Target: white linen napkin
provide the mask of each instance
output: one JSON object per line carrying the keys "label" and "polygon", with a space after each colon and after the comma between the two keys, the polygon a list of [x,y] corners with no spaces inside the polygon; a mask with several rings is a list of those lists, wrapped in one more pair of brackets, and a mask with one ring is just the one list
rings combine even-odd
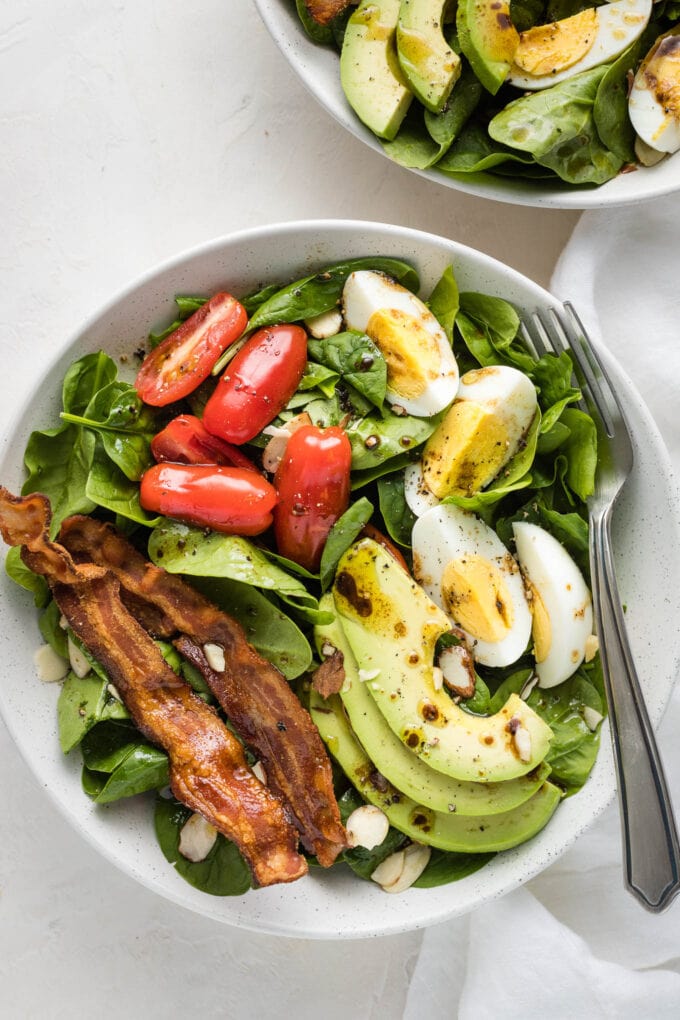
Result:
{"label": "white linen napkin", "polygon": [[[615,804],[557,863],[525,887],[462,918],[426,931],[409,992],[405,1020],[419,1020],[424,1015],[474,1020],[503,1016],[505,1020],[536,1020],[586,1017],[637,1020],[642,1017],[658,1020],[680,1016],[680,900],[661,916],[648,915],[623,888],[618,810]],[[670,451],[677,474],[680,470],[680,201],[673,197],[629,208],[587,213],[581,218],[556,268],[550,289],[561,299],[572,301],[590,332],[605,342],[634,381],[650,409]],[[676,812],[680,807],[680,690],[676,690],[658,735],[670,788],[675,794]]]}

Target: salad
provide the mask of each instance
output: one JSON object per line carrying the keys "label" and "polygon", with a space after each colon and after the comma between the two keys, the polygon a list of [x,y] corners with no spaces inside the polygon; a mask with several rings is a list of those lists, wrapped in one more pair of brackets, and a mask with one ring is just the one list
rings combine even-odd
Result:
{"label": "salad", "polygon": [[63,753],[81,755],[83,795],[102,805],[142,793],[154,799],[154,827],[162,853],[185,879],[208,894],[238,895],[255,886],[297,879],[311,867],[346,867],[389,892],[452,882],[484,866],[495,854],[532,838],[586,781],[597,755],[605,701],[588,589],[588,533],[585,501],[593,489],[597,458],[595,423],[581,409],[568,355],[535,357],[524,348],[516,309],[502,298],[458,290],[452,265],[423,302],[415,269],[404,260],[372,257],[335,264],[289,283],[272,282],[250,295],[177,296],[174,321],[118,365],[103,350],[78,359],[63,378],[61,421],[30,436],[25,453],[27,475],[21,498],[0,490],[0,525],[11,546],[5,566],[11,578],[34,593],[44,640],[61,664],[57,722]]}
{"label": "salad", "polygon": [[346,99],[360,120],[378,137],[386,153],[401,165],[422,170],[430,168],[455,177],[481,172],[577,185],[599,185],[622,173],[655,164],[680,148],[680,59],[680,5],[672,0],[618,0],[596,3],[586,0],[363,0],[358,5],[350,0],[295,0],[301,24],[315,43],[339,50],[339,72]]}

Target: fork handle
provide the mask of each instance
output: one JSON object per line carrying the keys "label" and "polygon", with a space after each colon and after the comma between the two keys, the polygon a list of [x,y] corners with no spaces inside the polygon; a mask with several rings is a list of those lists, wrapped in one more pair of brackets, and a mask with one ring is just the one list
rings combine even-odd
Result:
{"label": "fork handle", "polygon": [[653,731],[646,709],[627,637],[625,622],[616,583],[610,532],[610,517],[606,514],[603,519],[591,520],[590,536],[594,611],[598,635],[606,635],[600,647],[606,693],[611,719],[611,732],[621,811],[625,884],[644,907],[653,912],[662,912],[680,891],[680,846],[668,790]]}

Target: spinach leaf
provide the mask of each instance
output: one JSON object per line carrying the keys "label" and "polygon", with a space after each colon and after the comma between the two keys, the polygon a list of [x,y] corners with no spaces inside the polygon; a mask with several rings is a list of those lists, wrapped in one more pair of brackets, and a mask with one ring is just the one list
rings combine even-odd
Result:
{"label": "spinach leaf", "polygon": [[153,461],[150,450],[151,441],[158,430],[156,416],[152,409],[141,401],[133,387],[120,381],[115,380],[96,392],[81,416],[62,411],[62,420],[88,428],[99,435],[105,452],[131,481],[137,481]]}
{"label": "spinach leaf", "polygon": [[444,329],[450,342],[452,342],[455,322],[460,307],[459,292],[452,266],[448,266],[444,272],[431,293],[427,303],[430,309]]}
{"label": "spinach leaf", "polygon": [[166,786],[169,781],[169,767],[167,754],[147,743],[133,726],[125,722],[103,722],[90,730],[83,738],[80,744],[84,759],[83,785],[86,792],[97,803],[104,804]]}
{"label": "spinach leaf", "polygon": [[597,132],[593,111],[597,90],[606,70],[606,65],[582,72],[545,90],[523,96],[504,107],[491,121],[488,128],[490,136],[498,142],[531,154],[539,163],[552,169],[567,183],[586,183],[601,184],[617,174],[623,161],[603,145]]}
{"label": "spinach leaf", "polygon": [[184,879],[200,891],[216,896],[243,895],[251,886],[251,878],[249,869],[236,846],[221,834],[217,835],[216,842],[203,862],[191,862],[179,853],[179,844],[181,829],[193,812],[172,798],[167,799],[159,795],[156,799],[154,822],[157,839],[164,856]]}
{"label": "spinach leaf", "polygon": [[423,109],[420,105],[413,104],[403,121],[396,136],[390,140],[379,139],[386,154],[399,165],[416,169],[426,169],[432,166],[446,151],[449,145],[435,141],[428,131],[424,122]]}
{"label": "spinach leaf", "polygon": [[529,164],[533,163],[532,157],[518,152],[494,141],[482,125],[474,122],[468,122],[445,154],[437,164],[437,170],[447,174],[467,174],[490,170],[508,161]]}
{"label": "spinach leaf", "polygon": [[157,332],[150,332],[148,336],[149,346],[152,349],[157,346],[168,336],[172,333],[192,314],[205,304],[208,299],[201,297],[195,297],[178,295],[174,298],[178,309],[177,316],[169,326]]}
{"label": "spinach leaf", "polygon": [[639,39],[624,51],[607,69],[598,87],[593,108],[594,121],[601,141],[608,149],[626,163],[635,163],[636,159],[634,147],[635,135],[628,113],[629,71],[635,69],[644,55],[650,47],[657,33],[656,26],[649,26]]}
{"label": "spinach leaf", "polygon": [[405,415],[398,415],[385,411],[382,417],[371,414],[359,419],[351,420],[345,428],[352,447],[352,471],[362,471],[372,468],[415,448],[422,444],[433,432],[441,419],[441,414],[428,419]]}
{"label": "spinach leaf", "polygon": [[310,357],[333,371],[377,408],[381,408],[385,398],[387,379],[387,366],[379,348],[364,334],[353,331],[347,331],[324,340],[308,340],[308,350]]}
{"label": "spinach leaf", "polygon": [[63,410],[76,415],[84,413],[93,396],[101,389],[113,381],[117,375],[117,369],[114,361],[103,352],[99,351],[85,356],[75,362],[67,369],[62,386],[62,396]]}
{"label": "spinach leaf", "polygon": [[561,421],[570,429],[570,434],[562,445],[561,449],[566,457],[568,464],[566,476],[567,484],[583,502],[594,492],[597,463],[597,432],[595,424],[590,416],[577,408],[569,407],[562,412]]}
{"label": "spinach leaf", "polygon": [[50,589],[44,577],[36,574],[26,566],[21,558],[21,549],[18,545],[8,550],[5,560],[5,570],[8,577],[21,587],[33,594],[35,608],[43,608],[50,602]]}
{"label": "spinach leaf", "polygon": [[74,425],[67,424],[54,429],[33,432],[29,438],[24,456],[28,476],[22,488],[23,496],[35,491],[43,492],[50,500],[52,515],[50,537],[55,537],[64,518],[73,514],[89,514],[95,509],[96,503],[86,492],[87,481],[94,456],[96,440],[93,434]]}
{"label": "spinach leaf", "polygon": [[85,494],[92,503],[92,507],[99,505],[122,517],[139,524],[152,527],[161,519],[157,516],[151,516],[142,508],[139,497],[139,485],[129,479],[123,472],[107,455],[100,441],[94,439],[94,435],[87,430],[83,430],[83,435],[92,435],[95,447],[88,476],[85,485]]}
{"label": "spinach leaf", "polygon": [[51,600],[39,618],[39,627],[41,634],[44,639],[58,655],[65,659],[69,657],[67,632],[60,626],[61,612],[55,601]]}
{"label": "spinach leaf", "polygon": [[283,322],[295,322],[316,316],[335,307],[340,298],[345,281],[352,272],[367,269],[384,272],[409,289],[417,291],[419,284],[418,276],[414,268],[401,260],[383,257],[367,257],[354,259],[333,265],[322,271],[294,282],[276,292],[260,305],[250,320],[248,329],[254,329]]}
{"label": "spinach leaf", "polygon": [[193,577],[228,578],[275,592],[283,601],[292,606],[312,623],[326,621],[327,614],[319,613],[317,600],[300,580],[291,576],[269,559],[264,551],[245,538],[213,532],[206,535],[204,531],[175,521],[164,520],[152,531],[149,541],[149,556],[154,563],[172,573],[186,574]]}
{"label": "spinach leaf", "polygon": [[192,584],[208,598],[226,612],[238,620],[244,628],[248,641],[290,680],[302,675],[312,663],[312,651],[308,641],[298,626],[275,605],[252,585],[228,578],[204,578],[192,577]]}
{"label": "spinach leaf", "polygon": [[62,752],[67,753],[81,742],[89,731],[99,723],[108,720],[124,719],[129,717],[124,705],[108,692],[108,681],[92,673],[83,678],[77,677],[75,673],[70,672],[61,689],[57,705],[57,716],[59,739]]}
{"label": "spinach leaf", "polygon": [[412,459],[410,454],[404,453],[360,471],[353,471],[351,485],[353,491],[360,489],[386,475],[403,469],[410,463]]}
{"label": "spinach leaf", "polygon": [[413,884],[415,888],[432,888],[462,879],[484,867],[496,855],[492,853],[458,853],[444,851],[436,848],[432,848],[429,862],[420,876]]}
{"label": "spinach leaf", "polygon": [[373,506],[367,498],[361,497],[336,521],[330,531],[323,550],[320,565],[320,579],[322,590],[325,591],[333,580],[338,562],[342,555],[357,537],[372,515],[373,511]]}
{"label": "spinach leaf", "polygon": [[443,110],[437,114],[425,109],[424,116],[425,126],[432,139],[438,146],[438,160],[446,153],[467,122],[478,105],[483,94],[483,87],[468,65],[464,62],[461,74]]}
{"label": "spinach leaf", "polygon": [[402,472],[385,476],[378,480],[379,506],[388,532],[391,538],[400,545],[410,549],[412,531],[416,518],[406,502],[404,491],[404,477]]}
{"label": "spinach leaf", "polygon": [[307,391],[307,399],[311,396],[308,391],[315,390],[324,397],[331,397],[335,394],[336,385],[340,377],[339,373],[322,364],[318,364],[311,360],[308,360],[296,393],[286,407],[290,407],[295,397],[299,397]]}

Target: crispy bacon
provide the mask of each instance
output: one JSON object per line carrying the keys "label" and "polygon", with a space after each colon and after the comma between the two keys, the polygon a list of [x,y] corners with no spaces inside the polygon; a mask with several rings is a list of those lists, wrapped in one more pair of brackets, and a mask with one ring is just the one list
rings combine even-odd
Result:
{"label": "crispy bacon", "polygon": [[[181,652],[198,667],[241,738],[257,752],[264,765],[270,786],[282,796],[295,817],[302,843],[327,868],[347,844],[333,789],[331,764],[316,727],[281,673],[250,645],[240,624],[207,600],[182,579],[152,565],[114,528],[90,518],[77,516],[64,521],[60,538],[76,560],[85,559],[114,571],[125,593],[148,602],[174,623],[179,636],[175,643]],[[225,668],[221,672],[210,666],[202,648],[207,644],[217,644],[224,650]]]}
{"label": "crispy bacon", "polygon": [[250,866],[256,883],[262,886],[295,880],[307,871],[306,861],[297,851],[297,835],[277,797],[258,780],[248,767],[241,745],[210,706],[206,705],[167,665],[152,638],[125,608],[119,596],[119,583],[112,572],[89,563],[76,564],[66,549],[48,539],[49,501],[38,493],[21,500],[0,487],[0,527],[7,543],[22,546],[22,555],[29,567],[47,577],[56,603],[76,634],[103,665],[120,694],[137,727],[150,740],[164,749],[170,758],[170,785],[177,799],[199,813],[238,846]]}
{"label": "crispy bacon", "polygon": [[320,25],[326,25],[349,6],[358,0],[304,0],[307,9],[312,19]]}

